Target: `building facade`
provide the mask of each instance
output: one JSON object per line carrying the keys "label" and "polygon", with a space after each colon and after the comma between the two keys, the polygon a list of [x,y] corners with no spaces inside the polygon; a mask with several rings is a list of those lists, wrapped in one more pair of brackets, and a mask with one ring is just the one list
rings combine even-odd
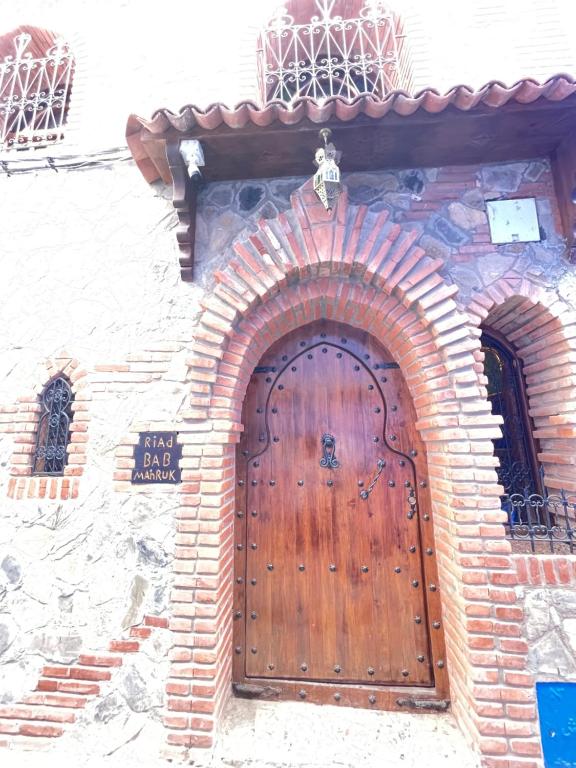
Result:
{"label": "building facade", "polygon": [[[222,36],[216,7],[199,10],[192,26],[147,16],[131,2],[118,5],[115,29],[88,8],[81,24],[64,5],[26,6],[1,37],[3,57],[20,34],[21,59],[54,60],[61,92],[18,111],[28,90],[5,65],[12,100],[2,122],[2,310],[4,325],[0,395],[1,534],[0,543],[0,744],[13,748],[110,749],[134,734],[133,749],[179,759],[212,746],[231,693],[372,708],[433,711],[448,706],[485,766],[542,766],[542,735],[536,685],[576,680],[576,560],[572,551],[576,449],[576,275],[574,270],[576,85],[557,71],[574,68],[565,25],[569,6],[540,3],[523,16],[524,30],[540,29],[537,57],[523,58],[525,41],[503,9],[477,3],[476,15],[512,43],[502,49],[500,85],[473,55],[461,61],[470,88],[447,89],[463,78],[459,68],[447,83],[439,80],[445,30],[426,43],[427,11],[408,5],[393,12],[379,5],[292,3],[276,16],[264,1],[240,12],[229,4],[234,35]],[[313,190],[314,158],[325,126],[341,155],[341,192],[329,212]],[[307,37],[315,28],[342,47],[328,67],[325,43],[311,49]],[[361,42],[378,58],[378,65],[351,66]],[[462,18],[473,47],[482,46],[482,23]],[[192,101],[203,106],[154,112],[158,104]],[[290,56],[300,45],[305,63],[295,80]],[[511,213],[497,204],[520,202],[530,210]],[[208,29],[218,45],[201,45]],[[294,47],[280,48],[287,31]]]}

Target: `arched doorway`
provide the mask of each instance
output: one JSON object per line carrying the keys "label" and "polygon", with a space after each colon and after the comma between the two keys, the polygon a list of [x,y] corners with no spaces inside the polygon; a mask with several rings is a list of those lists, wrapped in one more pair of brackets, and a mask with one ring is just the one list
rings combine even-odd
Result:
{"label": "arched doorway", "polygon": [[415,413],[403,376],[387,350],[370,335],[334,321],[320,320],[295,330],[276,342],[262,357],[249,382],[243,410],[244,433],[238,447],[236,517],[234,680],[239,694],[390,708],[438,708],[447,697],[442,626],[424,448],[415,426]]}

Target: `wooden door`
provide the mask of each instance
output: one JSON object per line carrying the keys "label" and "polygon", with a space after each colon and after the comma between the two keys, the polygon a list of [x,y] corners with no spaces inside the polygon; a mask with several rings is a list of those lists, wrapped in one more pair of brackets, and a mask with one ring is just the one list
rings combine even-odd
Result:
{"label": "wooden door", "polygon": [[288,335],[268,351],[251,377],[243,410],[244,433],[239,448],[236,553],[236,681],[277,680],[350,686],[435,686],[422,535],[422,502],[426,481],[416,465],[425,466],[425,457],[417,434],[411,400],[400,372],[388,353],[369,336],[332,322],[320,321]]}

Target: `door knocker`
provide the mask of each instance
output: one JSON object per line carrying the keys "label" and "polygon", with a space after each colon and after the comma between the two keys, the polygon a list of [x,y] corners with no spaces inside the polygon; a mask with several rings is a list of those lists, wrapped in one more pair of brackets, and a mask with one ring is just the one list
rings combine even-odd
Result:
{"label": "door knocker", "polygon": [[321,442],[323,453],[320,463],[320,467],[331,469],[337,469],[340,465],[335,455],[335,436],[326,433],[321,437]]}

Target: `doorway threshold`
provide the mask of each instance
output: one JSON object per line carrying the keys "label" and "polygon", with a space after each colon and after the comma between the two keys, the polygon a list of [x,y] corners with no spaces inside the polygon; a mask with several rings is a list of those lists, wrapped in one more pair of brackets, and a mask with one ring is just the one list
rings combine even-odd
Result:
{"label": "doorway threshold", "polygon": [[231,698],[224,712],[215,750],[206,768],[335,768],[397,768],[479,768],[479,759],[468,746],[450,713],[434,714],[404,713],[389,711],[374,711],[331,705],[320,706],[303,702],[270,702]]}

